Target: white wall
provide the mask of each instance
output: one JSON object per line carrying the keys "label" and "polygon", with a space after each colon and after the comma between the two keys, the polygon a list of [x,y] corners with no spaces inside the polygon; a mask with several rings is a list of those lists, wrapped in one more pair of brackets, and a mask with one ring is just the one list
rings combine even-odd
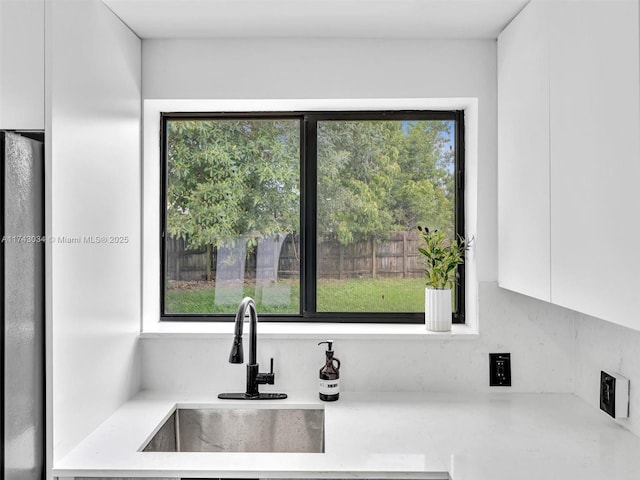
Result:
{"label": "white wall", "polygon": [[[47,121],[48,147],[47,158],[50,182],[49,234],[53,239],[49,246],[48,267],[51,377],[50,381],[53,421],[53,461],[58,460],[106,418],[139,387],[139,365],[137,347],[140,319],[140,114],[141,110],[140,41],[99,0],[52,0],[47,13],[48,67]],[[107,236],[107,243],[87,243],[85,236]],[[125,243],[109,243],[110,236],[127,236]],[[60,238],[78,239],[79,243],[63,244]]]}
{"label": "white wall", "polygon": [[0,129],[44,130],[44,119],[44,28],[45,6],[44,0],[0,0]]}
{"label": "white wall", "polygon": [[231,40],[143,40],[143,95],[145,99],[308,99],[461,98],[478,98],[479,133],[478,152],[478,208],[476,254],[480,281],[497,279],[496,172],[496,63],[495,40],[455,41],[312,39],[235,39]]}
{"label": "white wall", "polygon": [[[173,99],[223,100],[228,99],[383,99],[477,98],[477,126],[467,144],[469,150],[468,175],[476,180],[470,184],[468,216],[476,237],[474,256],[479,281],[480,340],[337,341],[336,348],[344,362],[344,389],[349,390],[416,390],[477,391],[488,390],[488,352],[512,352],[515,383],[510,391],[545,392],[572,392],[571,373],[572,326],[566,312],[496,288],[497,273],[496,134],[496,41],[447,41],[254,39],[250,40],[143,40],[143,96],[154,108],[163,98],[174,112]],[[216,391],[242,387],[245,372],[227,362],[230,339],[145,338],[142,342],[142,388]],[[316,388],[318,362],[322,360],[322,350],[315,346],[320,339],[264,339],[260,345],[262,364],[275,355],[278,374],[276,389]],[[148,181],[156,173],[158,162],[157,140],[148,141],[145,135],[145,224],[158,213],[156,192],[159,178]],[[157,132],[157,111],[145,107],[145,131]],[[158,303],[157,280],[146,282],[144,289],[157,292],[150,303]],[[144,264],[156,269],[158,254],[155,250]],[[155,241],[157,224],[144,232]],[[145,241],[145,257],[157,247]]]}
{"label": "white wall", "polygon": [[[343,360],[344,390],[386,390],[488,391],[488,352],[512,352],[513,387],[502,392],[575,392],[596,407],[600,368],[614,368],[640,383],[640,364],[632,347],[638,340],[623,329],[497,287],[497,183],[496,44],[492,41],[434,41],[350,40],[236,39],[232,40],[143,40],[143,98],[148,99],[223,99],[424,98],[470,97],[478,99],[477,164],[467,168],[477,168],[477,192],[470,192],[477,200],[474,222],[477,226],[475,258],[480,285],[479,302],[480,338],[473,340],[338,341],[335,354]],[[142,342],[142,388],[175,389],[216,393],[224,389],[243,389],[244,371],[226,362],[231,339],[145,338]],[[260,344],[260,363],[274,355],[278,375],[275,390],[314,388],[323,351],[308,339],[279,340],[265,339]],[[632,417],[624,426],[640,434],[633,410],[638,400],[632,400]],[[592,351],[591,345],[602,335],[607,341]],[[157,206],[144,205],[157,215]]]}
{"label": "white wall", "polygon": [[630,379],[630,418],[615,420],[639,436],[640,433],[640,332],[578,313],[573,313],[575,329],[574,364],[573,374],[575,389],[575,393],[595,408],[599,408],[599,386],[601,370],[617,372]]}
{"label": "white wall", "polygon": [[[451,105],[459,104],[457,98],[474,99],[466,119],[475,127],[467,129],[467,234],[476,236],[473,255],[467,265],[469,285],[477,286],[470,279],[492,280],[496,278],[496,174],[496,69],[495,41],[428,41],[317,39],[235,39],[231,40],[143,40],[143,96],[148,105],[182,99],[212,100],[222,103],[226,100],[288,100],[301,99],[357,101],[386,101],[391,105],[396,98],[407,109],[421,109],[425,99],[451,99]],[[149,133],[157,136],[157,113],[150,119],[150,108],[145,108],[145,199],[145,238],[155,238],[159,230],[156,200],[159,183],[157,142]],[[145,242],[144,320],[157,319],[158,282],[150,272],[157,272],[157,245]],[[468,319],[477,320],[476,295],[474,291],[467,305]],[[166,111],[181,109],[172,105]],[[412,107],[411,98],[417,101]]]}
{"label": "white wall", "polygon": [[[512,388],[494,388],[490,391],[511,392],[571,392],[573,323],[571,312],[498,288],[496,282],[482,282],[480,290],[481,335],[479,339],[438,340],[431,338],[392,340],[335,340],[334,345],[335,354],[341,361],[341,391],[383,391],[478,392],[489,391],[488,353],[493,352],[511,352],[513,381]],[[225,391],[244,391],[245,366],[228,364],[228,357],[232,342],[231,325],[228,338],[146,338],[142,340],[142,389],[197,392],[213,395]],[[274,386],[260,387],[264,391],[317,391],[318,372],[324,361],[324,348],[316,345],[325,337],[303,339],[261,338],[258,344],[258,362],[267,368],[270,356],[274,358],[276,381]]]}

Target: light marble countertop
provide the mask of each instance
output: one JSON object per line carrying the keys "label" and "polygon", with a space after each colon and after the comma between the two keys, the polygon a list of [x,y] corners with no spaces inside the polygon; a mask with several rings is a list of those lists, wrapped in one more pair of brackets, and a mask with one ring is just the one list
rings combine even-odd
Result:
{"label": "light marble countertop", "polygon": [[[537,480],[541,479],[612,480],[637,480],[640,470],[640,439],[577,397],[566,394],[512,394],[342,393],[339,402],[326,403],[319,401],[316,394],[290,393],[287,400],[255,402],[225,401],[206,396],[149,392],[143,392],[124,405],[54,467],[53,476],[68,477],[78,476],[227,478],[405,478],[471,480]],[[236,406],[261,408],[318,406],[325,408],[325,453],[164,453],[140,451],[157,427],[170,415],[176,405]]]}

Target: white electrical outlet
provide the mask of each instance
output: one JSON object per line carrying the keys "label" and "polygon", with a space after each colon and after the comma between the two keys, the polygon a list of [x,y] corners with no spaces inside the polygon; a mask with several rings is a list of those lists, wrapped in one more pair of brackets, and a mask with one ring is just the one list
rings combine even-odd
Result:
{"label": "white electrical outlet", "polygon": [[629,415],[629,390],[630,384],[629,379],[617,373],[601,371],[600,390],[600,409],[614,418],[627,418]]}

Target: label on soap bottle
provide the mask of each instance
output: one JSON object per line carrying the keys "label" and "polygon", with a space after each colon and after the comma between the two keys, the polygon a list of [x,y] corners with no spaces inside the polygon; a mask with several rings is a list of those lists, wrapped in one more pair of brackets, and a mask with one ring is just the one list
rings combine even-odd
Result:
{"label": "label on soap bottle", "polygon": [[331,380],[319,379],[319,393],[325,395],[335,395],[340,393],[340,389],[339,387],[340,383],[340,379],[335,379]]}

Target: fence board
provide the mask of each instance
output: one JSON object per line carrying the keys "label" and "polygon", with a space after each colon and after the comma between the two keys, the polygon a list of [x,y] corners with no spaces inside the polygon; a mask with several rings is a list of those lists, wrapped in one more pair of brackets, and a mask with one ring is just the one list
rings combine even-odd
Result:
{"label": "fence board", "polygon": [[[323,241],[318,246],[318,257],[317,276],[322,279],[371,278],[413,278],[422,276],[424,267],[422,256],[417,249],[422,240],[419,234],[411,231],[391,233],[388,240],[368,239],[348,245],[343,245],[336,241]],[[266,277],[278,279],[299,278],[300,266],[299,249],[299,240],[297,236],[288,235],[280,246],[277,241],[270,249],[280,248],[279,258],[274,252],[274,268],[277,263],[277,272],[274,272],[270,264],[271,253],[258,261],[256,249],[247,249],[244,265],[244,279],[253,279]],[[170,281],[198,281],[206,279],[206,249],[190,250],[185,249],[185,242],[181,239],[167,238],[167,276]],[[212,278],[216,278],[217,255],[216,248],[211,248],[211,269]]]}

